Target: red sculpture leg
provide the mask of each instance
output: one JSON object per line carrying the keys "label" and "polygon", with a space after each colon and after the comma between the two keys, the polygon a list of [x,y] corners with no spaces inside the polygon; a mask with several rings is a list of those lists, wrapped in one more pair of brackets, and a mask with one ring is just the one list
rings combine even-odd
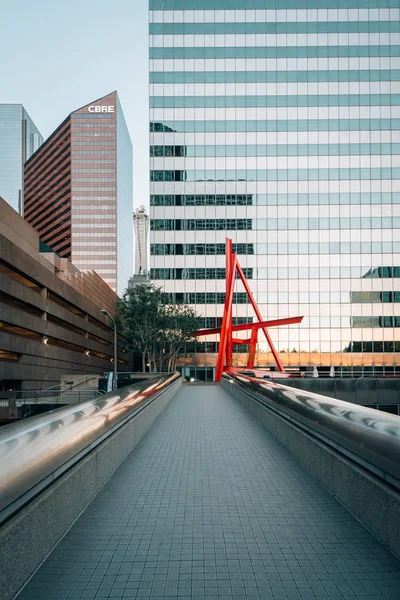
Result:
{"label": "red sculpture leg", "polygon": [[[233,265],[232,240],[228,238],[226,240],[226,300],[228,296],[231,285],[231,279],[235,280],[236,276],[236,269],[232,269]],[[232,311],[233,295],[232,299],[231,304],[226,307],[229,313],[228,317],[227,343],[226,344],[226,359],[225,364],[228,368],[232,366],[233,347],[232,336]]]}
{"label": "red sculpture leg", "polygon": [[[216,375],[215,380],[220,382],[225,365],[227,342],[229,334],[232,336],[232,307],[235,277],[231,277],[229,290],[227,292],[223,317],[221,329],[220,342],[218,355],[216,369]],[[231,272],[235,274],[237,262],[237,258],[234,253],[232,256]]]}
{"label": "red sculpture leg", "polygon": [[[262,317],[248,284],[241,267],[237,263],[237,268],[241,279],[254,310],[259,321],[262,321]],[[279,371],[284,372],[284,368],[280,360],[277,352],[266,328],[262,328],[263,332],[273,355]]]}
{"label": "red sculpture leg", "polygon": [[250,341],[250,346],[247,364],[247,368],[254,368],[255,359],[257,342],[258,333],[258,329],[252,329]]}

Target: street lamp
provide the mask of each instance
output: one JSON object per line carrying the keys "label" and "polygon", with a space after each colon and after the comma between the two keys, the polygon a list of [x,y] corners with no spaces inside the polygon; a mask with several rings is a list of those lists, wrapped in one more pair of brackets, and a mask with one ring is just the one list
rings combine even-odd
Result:
{"label": "street lamp", "polygon": [[107,310],[103,309],[100,311],[107,316],[108,316],[111,321],[113,322],[114,330],[114,372],[113,389],[116,389],[117,385],[117,331],[116,322],[115,320],[110,314]]}

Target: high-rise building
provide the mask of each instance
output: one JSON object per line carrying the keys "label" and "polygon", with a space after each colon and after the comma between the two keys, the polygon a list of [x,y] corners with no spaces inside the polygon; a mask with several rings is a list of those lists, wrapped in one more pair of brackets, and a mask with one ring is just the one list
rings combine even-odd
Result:
{"label": "high-rise building", "polygon": [[[259,0],[150,0],[150,87],[151,275],[174,299],[193,304],[207,327],[221,321],[224,297],[224,240],[231,237],[264,319],[304,315],[302,325],[270,330],[285,366],[335,365],[336,376],[344,369],[365,374],[384,369],[389,374],[400,368],[400,41],[399,5],[397,0],[343,0],[287,1]],[[236,319],[252,318],[253,314],[238,283],[236,298]],[[215,355],[197,355],[193,362],[203,368],[215,365]],[[265,342],[259,343],[259,363],[274,364]],[[204,344],[203,351],[216,351],[216,341]]]}
{"label": "high-rise building", "polygon": [[24,179],[23,174],[24,164],[43,142],[43,138],[22,104],[0,104],[0,196],[21,215],[23,215],[24,199]]}
{"label": "high-rise building", "polygon": [[61,256],[69,259],[81,270],[93,269],[116,291],[123,292],[133,271],[133,240],[132,215],[133,208],[132,185],[132,145],[117,92],[113,92],[80,108],[69,115],[25,165],[25,217],[38,231],[43,242],[52,248]]}
{"label": "high-rise building", "polygon": [[148,236],[149,218],[145,210],[145,208],[142,204],[135,212],[133,216],[134,221],[135,243],[135,275],[147,274],[148,270],[148,249],[147,245],[148,241]]}

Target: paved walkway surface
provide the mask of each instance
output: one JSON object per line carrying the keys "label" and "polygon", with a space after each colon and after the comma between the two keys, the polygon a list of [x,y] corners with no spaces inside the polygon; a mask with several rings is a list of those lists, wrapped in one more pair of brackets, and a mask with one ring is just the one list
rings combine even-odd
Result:
{"label": "paved walkway surface", "polygon": [[235,599],[252,600],[276,599],[285,600],[338,599],[400,600],[400,563],[367,531],[271,436],[219,386],[190,385],[182,389],[103,488],[20,594],[18,600],[75,599],[164,599],[210,600]]}

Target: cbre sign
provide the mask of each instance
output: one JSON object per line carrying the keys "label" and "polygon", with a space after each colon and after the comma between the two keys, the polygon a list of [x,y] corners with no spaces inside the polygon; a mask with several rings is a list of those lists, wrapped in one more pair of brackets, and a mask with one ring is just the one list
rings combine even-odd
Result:
{"label": "cbre sign", "polygon": [[104,106],[92,105],[88,107],[88,111],[92,113],[114,113],[114,107],[113,105],[109,106]]}

